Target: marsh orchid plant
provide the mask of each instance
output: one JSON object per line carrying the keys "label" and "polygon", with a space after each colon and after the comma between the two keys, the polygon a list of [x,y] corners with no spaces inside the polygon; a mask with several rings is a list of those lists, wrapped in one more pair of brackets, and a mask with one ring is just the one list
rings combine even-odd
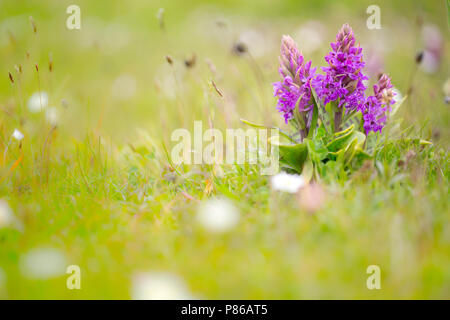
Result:
{"label": "marsh orchid plant", "polygon": [[[405,98],[396,101],[390,78],[385,74],[381,74],[371,89],[367,88],[369,79],[364,72],[365,63],[362,49],[357,43],[353,30],[348,24],[344,24],[337,34],[335,42],[330,43],[331,51],[324,57],[326,65],[317,70],[304,56],[293,39],[286,35],[282,37],[278,71],[281,79],[273,84],[274,95],[277,99],[277,110],[281,113],[286,124],[291,124],[295,129],[294,133],[279,131],[283,139],[270,138],[269,142],[278,147],[280,165],[286,171],[308,177],[319,177],[333,170],[338,171],[358,168],[365,160],[372,159],[386,137],[385,131],[381,134],[389,119],[393,127],[398,129],[398,122],[393,121],[393,116]],[[245,124],[260,128],[265,127],[242,119]]]}
{"label": "marsh orchid plant", "polygon": [[332,128],[334,132],[342,131],[345,120],[359,113],[361,118],[361,126],[367,135],[370,131],[380,132],[385,124],[390,107],[395,101],[390,80],[387,75],[382,75],[377,84],[373,86],[374,95],[366,96],[366,86],[364,82],[369,78],[362,72],[365,64],[361,47],[356,42],[353,31],[349,25],[345,24],[338,33],[335,42],[331,43],[331,51],[324,57],[328,65],[321,68],[324,74],[316,74],[316,69],[311,67],[311,61],[306,62],[293,39],[288,36],[283,36],[281,46],[280,65],[279,72],[282,80],[273,84],[274,94],[278,99],[278,109],[283,115],[286,123],[292,122],[299,131],[302,140],[307,136],[312,126],[314,101],[313,89],[317,96],[319,104],[329,107],[331,116]]}
{"label": "marsh orchid plant", "polygon": [[[284,143],[276,139],[269,139],[270,143],[278,146],[280,164],[287,171],[319,177],[327,172],[329,167],[348,169],[362,164],[365,160],[373,158],[378,143],[373,134],[368,140],[370,132],[381,133],[387,122],[391,110],[397,110],[403,99],[399,103],[395,103],[395,94],[389,77],[385,74],[380,75],[370,92],[367,87],[369,78],[364,74],[365,63],[362,49],[356,41],[353,30],[348,24],[344,24],[337,34],[335,42],[331,42],[331,50],[325,57],[326,66],[321,67],[319,72],[304,56],[293,39],[286,35],[282,37],[278,71],[281,79],[273,84],[274,95],[277,99],[277,109],[282,115],[286,124],[290,124],[296,129],[293,134],[279,131],[288,142]],[[244,123],[257,127],[262,126],[243,120]]]}

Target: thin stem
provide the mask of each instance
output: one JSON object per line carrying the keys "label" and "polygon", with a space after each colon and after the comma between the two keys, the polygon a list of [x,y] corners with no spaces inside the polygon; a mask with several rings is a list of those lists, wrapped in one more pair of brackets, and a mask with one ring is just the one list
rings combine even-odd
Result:
{"label": "thin stem", "polygon": [[342,109],[337,109],[339,110],[335,111],[334,124],[334,132],[338,132],[340,129],[342,118]]}

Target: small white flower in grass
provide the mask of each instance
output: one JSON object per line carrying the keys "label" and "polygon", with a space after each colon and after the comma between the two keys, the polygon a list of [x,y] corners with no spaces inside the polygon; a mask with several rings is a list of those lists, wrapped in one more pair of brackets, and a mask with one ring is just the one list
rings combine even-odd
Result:
{"label": "small white flower in grass", "polygon": [[284,192],[292,193],[296,193],[301,187],[305,186],[306,183],[303,177],[299,175],[284,173],[286,172],[281,172],[271,177],[271,182],[273,189]]}
{"label": "small white flower in grass", "polygon": [[203,227],[209,231],[215,233],[220,233],[225,232],[233,228],[238,222],[240,218],[239,212],[235,206],[228,200],[220,198],[214,198],[216,199],[211,199],[201,204],[197,216],[198,220]]}
{"label": "small white flower in grass", "polygon": [[30,111],[34,113],[39,112],[46,108],[48,105],[48,94],[45,92],[36,92],[29,98],[28,103],[28,107]]}
{"label": "small white flower in grass", "polygon": [[145,273],[139,273],[133,276],[131,297],[135,300],[183,300],[192,299],[192,296],[182,279],[173,274],[165,272],[147,272]]}
{"label": "small white flower in grass", "polygon": [[65,274],[67,265],[67,262],[64,254],[59,249],[44,247],[31,249],[29,252],[21,256],[19,263],[20,270],[23,276],[30,279],[47,279],[57,277]]}
{"label": "small white flower in grass", "polygon": [[24,135],[17,129],[15,129],[12,135],[13,138],[19,141],[23,139],[24,137]]}
{"label": "small white flower in grass", "polygon": [[15,221],[15,217],[12,210],[6,201],[2,199],[0,199],[0,228],[5,227],[11,226]]}
{"label": "small white flower in grass", "polygon": [[58,109],[55,107],[51,107],[46,110],[46,118],[47,122],[53,126],[55,126],[58,124],[59,116]]}

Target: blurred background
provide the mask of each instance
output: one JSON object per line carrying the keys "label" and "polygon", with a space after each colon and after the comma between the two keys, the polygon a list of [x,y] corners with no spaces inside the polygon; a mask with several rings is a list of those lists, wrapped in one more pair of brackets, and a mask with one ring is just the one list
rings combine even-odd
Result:
{"label": "blurred background", "polygon": [[[64,98],[70,107],[63,114],[66,119],[78,119],[66,122],[65,129],[81,136],[94,126],[100,126],[106,133],[119,139],[130,138],[135,127],[144,127],[153,134],[181,126],[191,127],[193,119],[206,118],[213,112],[218,120],[235,121],[241,117],[267,122],[280,121],[278,114],[273,112],[275,103],[270,84],[277,80],[279,44],[282,34],[289,34],[297,41],[306,58],[311,59],[316,67],[324,66],[323,56],[330,50],[329,45],[343,23],[350,23],[361,45],[367,62],[366,73],[373,78],[381,71],[388,72],[398,90],[404,95],[413,93],[402,112],[408,121],[429,119],[429,128],[434,128],[443,137],[448,137],[448,116],[444,88],[448,75],[448,19],[445,1],[379,1],[375,3],[368,1],[225,1],[218,2],[203,1],[75,1],[1,1],[1,41],[2,75],[14,71],[14,65],[22,64],[24,70],[21,90],[25,98],[38,90],[33,64],[38,63],[41,68],[41,90],[50,93],[50,104],[58,108]],[[66,29],[66,7],[75,3],[81,8],[81,30]],[[381,8],[381,29],[369,30],[366,25],[369,15],[365,10],[374,3]],[[3,104],[6,108],[13,98],[8,77],[2,77],[0,83]],[[211,89],[210,79],[213,79],[226,98],[220,99]],[[30,15],[36,21],[37,35],[33,34],[30,24]],[[422,51],[423,57],[421,65],[417,69],[415,58]],[[48,71],[49,55],[53,62],[53,73]],[[164,59],[169,54],[175,63],[171,66]],[[240,44],[248,50],[248,54],[239,53]],[[186,63],[192,60],[192,67],[186,67]]]}
{"label": "blurred background", "polygon": [[[365,265],[370,259],[362,244],[375,248],[384,235],[376,236],[376,227],[361,223],[361,230],[372,230],[372,236],[347,249],[336,249],[325,231],[337,234],[345,244],[354,241],[327,222],[316,226],[310,221],[300,227],[326,233],[316,238],[307,236],[307,245],[301,249],[268,236],[270,228],[253,229],[258,211],[268,211],[275,204],[266,202],[270,191],[251,197],[240,212],[249,212],[249,222],[240,230],[252,236],[209,238],[183,225],[192,210],[188,195],[175,194],[174,187],[157,185],[158,179],[168,181],[168,169],[154,159],[161,150],[161,142],[170,145],[170,133],[177,128],[193,129],[194,120],[211,121],[218,129],[241,127],[240,117],[269,125],[285,126],[275,107],[271,83],[278,81],[278,53],[282,34],[292,35],[306,59],[318,68],[325,65],[324,57],[341,26],[349,22],[362,47],[367,64],[365,72],[373,83],[381,71],[389,74],[399,95],[409,97],[400,111],[405,129],[411,126],[438,147],[448,150],[450,133],[449,23],[448,8],[444,0],[422,1],[298,1],[238,0],[210,1],[115,1],[48,0],[42,1],[0,0],[0,114],[3,152],[15,127],[25,134],[24,145],[30,157],[24,157],[23,167],[1,183],[0,194],[26,223],[25,235],[2,231],[0,258],[1,276],[9,281],[2,296],[12,298],[124,298],[145,296],[145,282],[155,283],[168,292],[166,297],[184,297],[188,295],[178,276],[182,276],[196,297],[213,298],[449,297],[448,249],[448,227],[442,226],[447,239],[425,266],[414,268],[410,277],[421,280],[416,284],[398,271],[392,276],[391,289],[378,296],[365,289]],[[22,256],[39,243],[61,248],[65,257],[53,248],[37,252],[37,264],[43,260],[80,264],[87,271],[84,291],[70,291],[59,285],[65,276],[49,282],[24,280],[17,266],[26,270],[36,255]],[[130,149],[139,151],[144,139],[150,143],[148,161],[134,160],[125,164],[100,158],[99,165],[88,154],[103,151],[129,159]],[[66,7],[74,4],[81,8],[81,30],[68,30]],[[99,199],[94,190],[84,190],[85,174],[92,186],[103,178],[109,184],[98,190],[114,189],[113,195]],[[381,29],[369,30],[367,7],[377,4],[381,11]],[[370,187],[338,210],[364,210],[364,197],[372,198]],[[50,135],[52,139],[50,161],[57,169],[48,169],[30,159],[43,158]],[[21,152],[11,147],[1,164],[13,165]],[[407,210],[410,198],[406,196],[384,212]],[[146,200],[127,184],[134,179],[145,186]],[[441,219],[449,215],[443,194],[439,195]],[[350,273],[333,275],[338,268],[361,270],[360,277]],[[84,172],[65,170],[79,162]],[[40,105],[45,100],[46,112],[32,112]],[[328,262],[328,269],[319,271],[319,260]],[[386,247],[381,245],[375,256],[384,257]],[[158,215],[158,219],[142,218],[145,212]],[[155,274],[138,273],[149,269],[164,270]],[[344,231],[349,222],[343,218],[338,223]],[[249,254],[254,248],[265,248],[262,253]],[[431,199],[427,199],[427,210],[432,211]],[[315,241],[322,244],[319,252],[314,246]],[[384,201],[381,195],[374,208]],[[333,258],[326,253],[335,249]],[[238,204],[241,196],[233,194]],[[166,269],[179,275],[166,274]]]}

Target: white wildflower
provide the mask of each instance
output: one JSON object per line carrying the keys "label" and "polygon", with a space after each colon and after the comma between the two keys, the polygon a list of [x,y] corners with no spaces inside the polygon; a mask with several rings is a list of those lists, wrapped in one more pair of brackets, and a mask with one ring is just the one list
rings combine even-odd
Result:
{"label": "white wildflower", "polygon": [[12,135],[13,138],[19,141],[23,139],[24,137],[24,135],[17,129],[15,129]]}
{"label": "white wildflower", "polygon": [[6,201],[2,199],[0,199],[0,228],[5,227],[7,227],[11,225],[15,222],[15,217],[12,210]]}
{"label": "white wildflower", "polygon": [[193,299],[187,287],[181,278],[173,274],[165,272],[148,272],[144,273],[139,273],[133,276],[131,297],[135,300],[182,300]]}
{"label": "white wildflower", "polygon": [[29,98],[28,103],[28,107],[30,111],[34,113],[39,112],[46,108],[48,105],[48,94],[45,92],[36,92]]}
{"label": "white wildflower", "polygon": [[286,172],[281,172],[271,177],[271,182],[273,189],[284,192],[292,193],[296,193],[299,189],[305,185],[306,183],[303,177],[299,175],[284,173]]}
{"label": "white wildflower", "polygon": [[57,108],[55,107],[51,107],[46,110],[46,118],[47,122],[53,126],[55,126],[58,124],[59,118],[59,113]]}
{"label": "white wildflower", "polygon": [[198,220],[202,226],[210,232],[219,233],[225,232],[236,226],[240,218],[239,212],[235,206],[228,200],[219,198],[215,199],[211,199],[201,204],[197,216]]}
{"label": "white wildflower", "polygon": [[57,277],[65,274],[67,264],[65,256],[60,250],[46,247],[39,248],[36,248],[21,256],[19,263],[20,270],[23,276],[30,279],[47,279]]}

